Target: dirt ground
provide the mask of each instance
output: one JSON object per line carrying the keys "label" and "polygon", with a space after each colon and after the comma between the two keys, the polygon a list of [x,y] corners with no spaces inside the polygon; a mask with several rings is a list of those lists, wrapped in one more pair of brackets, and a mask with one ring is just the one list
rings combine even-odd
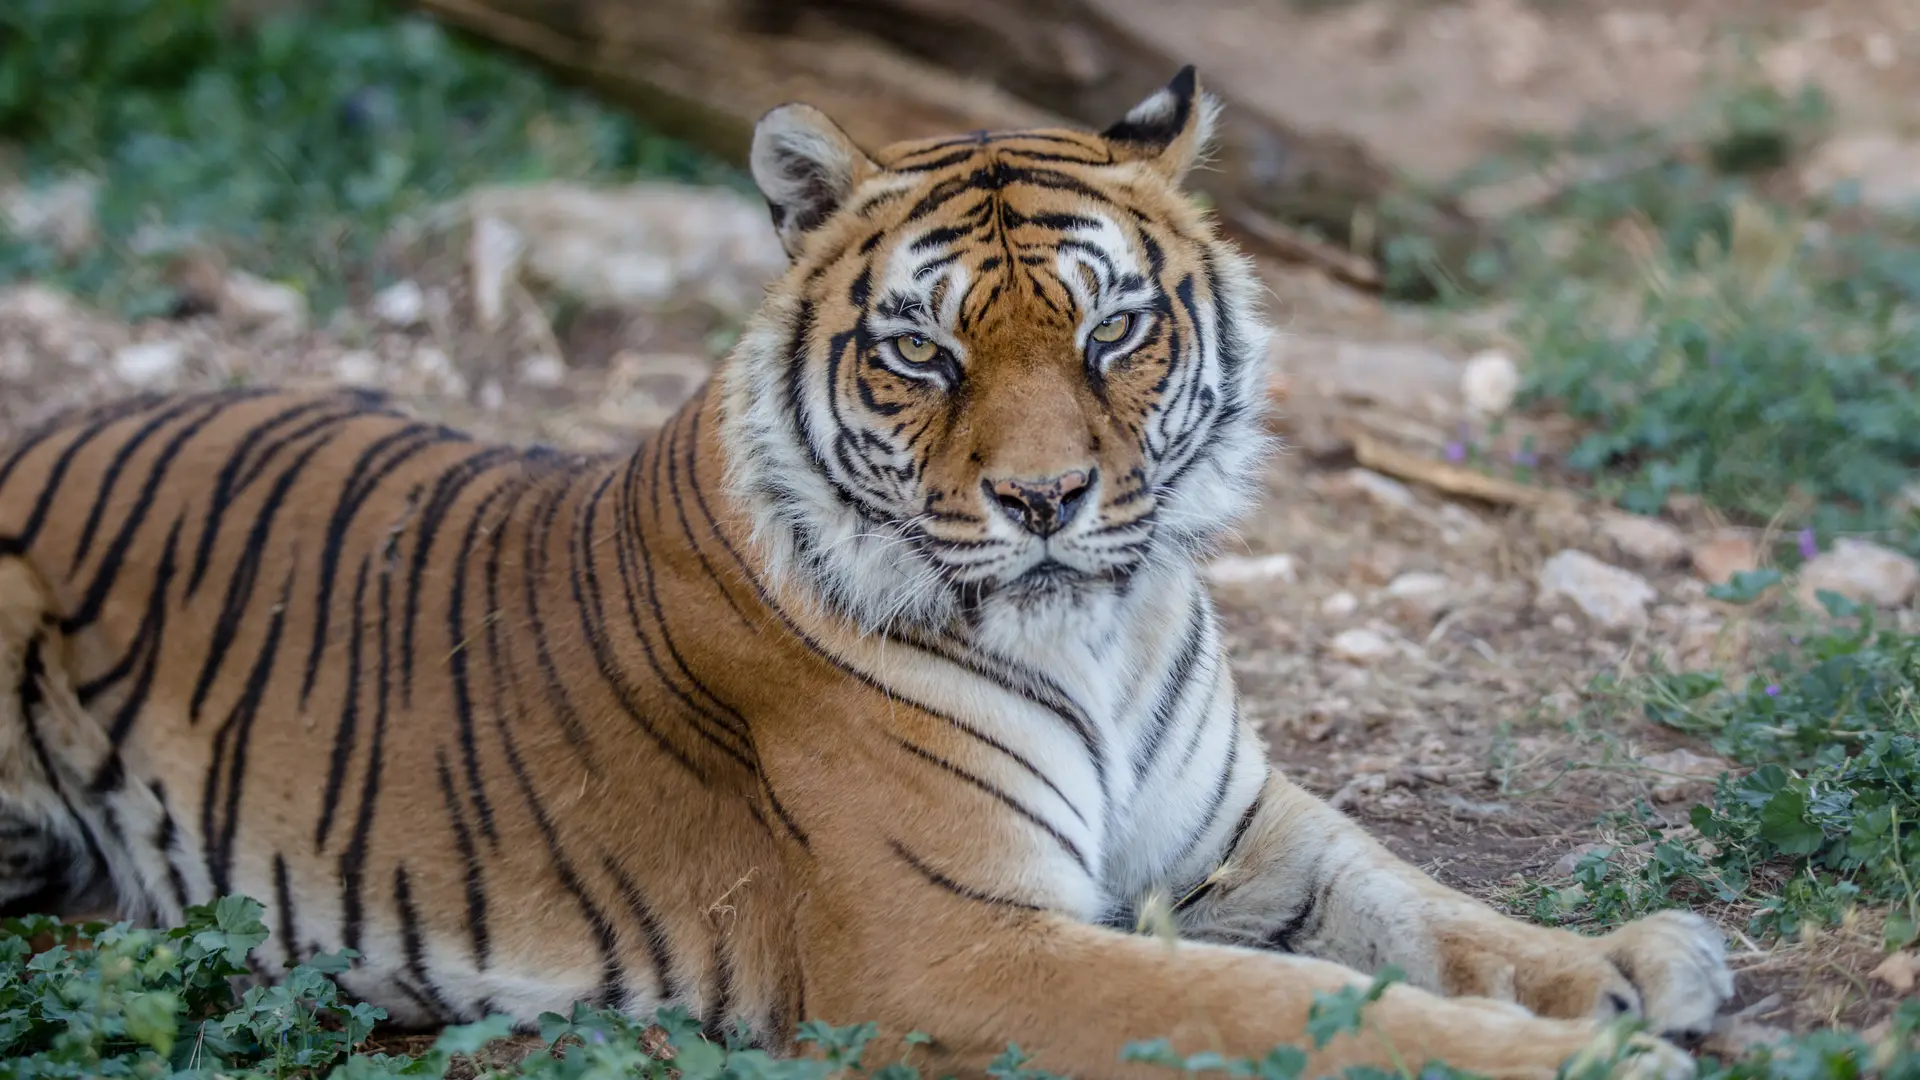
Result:
{"label": "dirt ground", "polygon": [[[1598,671],[1637,671],[1651,658],[1740,666],[1769,631],[1712,602],[1684,557],[1657,564],[1626,558],[1599,534],[1600,510],[1571,501],[1532,506],[1456,498],[1364,468],[1342,424],[1389,426],[1431,446],[1460,419],[1460,371],[1470,350],[1499,342],[1494,318],[1446,320],[1390,309],[1303,270],[1269,269],[1274,314],[1285,332],[1273,360],[1286,389],[1279,429],[1293,446],[1270,465],[1265,506],[1246,526],[1218,587],[1247,712],[1264,727],[1275,761],[1381,833],[1397,851],[1448,881],[1505,904],[1517,901],[1520,878],[1565,879],[1568,853],[1604,837],[1596,819],[1639,798],[1682,821],[1691,791],[1643,764],[1647,756],[1676,749],[1711,752],[1667,730],[1585,709],[1584,690]],[[1920,7],[1904,0],[1619,3],[1215,0],[1107,0],[1113,10],[1204,60],[1204,73],[1296,119],[1355,131],[1396,165],[1438,176],[1460,168],[1520,130],[1562,130],[1592,116],[1678,117],[1748,43],[1762,70],[1782,80],[1815,77],[1836,97],[1844,129],[1912,138],[1920,129]],[[490,328],[475,308],[479,248],[470,231],[397,257],[420,286],[416,311],[366,302],[314,326],[217,294],[214,314],[129,327],[33,286],[0,291],[0,441],[54,407],[139,386],[207,385],[231,379],[364,382],[394,389],[424,414],[499,437],[605,450],[627,444],[697,386],[741,312],[707,298],[572,305],[565,319],[544,314],[533,285],[510,276],[506,308]],[[1892,1004],[1862,976],[1875,958],[1874,937],[1864,925],[1764,949],[1736,933],[1733,951],[1748,1019],[1790,1027],[1877,1021]],[[1644,628],[1609,632],[1538,601],[1537,573],[1544,558],[1573,547],[1640,573],[1657,593]],[[1690,544],[1720,536],[1706,513],[1675,521]]]}

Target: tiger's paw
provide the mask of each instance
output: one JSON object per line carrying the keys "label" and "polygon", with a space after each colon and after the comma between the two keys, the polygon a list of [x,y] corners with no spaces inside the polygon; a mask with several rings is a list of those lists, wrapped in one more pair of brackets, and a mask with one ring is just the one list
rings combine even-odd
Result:
{"label": "tiger's paw", "polygon": [[1734,982],[1727,961],[1723,932],[1708,919],[1691,912],[1669,910],[1641,918],[1593,941],[1632,989],[1624,1007],[1604,994],[1599,1004],[1601,1015],[1627,1013],[1645,1018],[1650,1029],[1666,1037],[1689,1045],[1706,1037],[1721,1010],[1734,994]]}

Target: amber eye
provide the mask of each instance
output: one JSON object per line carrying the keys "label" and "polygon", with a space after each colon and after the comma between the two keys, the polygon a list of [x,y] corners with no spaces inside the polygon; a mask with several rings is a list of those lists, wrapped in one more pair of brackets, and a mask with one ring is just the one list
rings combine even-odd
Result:
{"label": "amber eye", "polygon": [[1091,337],[1096,343],[1111,344],[1120,341],[1126,336],[1133,324],[1133,315],[1123,313],[1109,318],[1096,325],[1091,332]]}
{"label": "amber eye", "polygon": [[920,365],[931,363],[939,353],[939,347],[932,341],[918,334],[903,334],[894,339],[893,344],[902,359],[911,364]]}

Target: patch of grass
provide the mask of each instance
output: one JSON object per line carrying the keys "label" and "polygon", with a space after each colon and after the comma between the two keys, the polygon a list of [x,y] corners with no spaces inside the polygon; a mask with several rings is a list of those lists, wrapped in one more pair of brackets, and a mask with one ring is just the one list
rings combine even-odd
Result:
{"label": "patch of grass", "polygon": [[1647,851],[1635,858],[1616,848],[1596,849],[1577,865],[1572,887],[1535,889],[1536,914],[1544,919],[1612,924],[1665,907],[1726,903],[1748,911],[1750,932],[1766,936],[1795,935],[1805,926],[1835,926],[1858,904],[1885,912],[1885,946],[1892,950],[1920,940],[1920,637],[1876,626],[1870,614],[1829,593],[1823,598],[1841,621],[1808,635],[1736,687],[1716,674],[1656,672],[1632,683],[1604,682],[1596,688],[1604,708],[1629,703],[1654,722],[1703,737],[1743,771],[1720,778],[1710,799],[1690,809],[1687,826],[1672,829],[1644,805],[1614,816],[1613,829]]}
{"label": "patch of grass", "polygon": [[1799,198],[1782,168],[1818,129],[1824,109],[1817,93],[1791,98],[1751,86],[1727,96],[1701,139],[1683,147],[1642,132],[1598,145],[1591,138],[1533,150],[1600,165],[1545,204],[1509,221],[1515,253],[1507,290],[1520,312],[1512,328],[1529,356],[1529,400],[1584,421],[1588,433],[1559,464],[1601,494],[1638,513],[1657,513],[1675,493],[1696,495],[1741,521],[1813,528],[1822,541],[1836,533],[1868,533],[1920,552],[1920,522],[1897,508],[1897,497],[1920,468],[1920,221],[1864,213],[1841,198]]}
{"label": "patch of grass", "polygon": [[531,70],[451,36],[434,23],[379,0],[268,3],[263,0],[17,0],[0,6],[0,142],[10,143],[14,171],[33,190],[79,174],[95,178],[100,241],[73,254],[0,231],[0,281],[46,278],[130,315],[153,314],[171,300],[163,272],[170,257],[198,245],[222,249],[240,266],[303,287],[319,310],[339,303],[362,277],[388,224],[479,184],[559,178],[618,181],[644,176],[731,183],[732,171]]}

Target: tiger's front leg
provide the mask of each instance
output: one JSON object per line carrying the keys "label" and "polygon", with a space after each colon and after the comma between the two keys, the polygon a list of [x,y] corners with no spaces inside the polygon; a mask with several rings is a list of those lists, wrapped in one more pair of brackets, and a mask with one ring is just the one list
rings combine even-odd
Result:
{"label": "tiger's front leg", "polygon": [[1331,959],[1370,973],[1393,964],[1415,985],[1447,995],[1481,997],[1514,1002],[1540,1016],[1570,1019],[1641,1015],[1655,1033],[1684,1042],[1703,1037],[1734,990],[1720,930],[1699,915],[1675,911],[1657,913],[1598,937],[1521,922],[1440,884],[1395,856],[1357,824],[1275,772],[1245,816],[1218,871],[1175,903],[1182,935]]}

